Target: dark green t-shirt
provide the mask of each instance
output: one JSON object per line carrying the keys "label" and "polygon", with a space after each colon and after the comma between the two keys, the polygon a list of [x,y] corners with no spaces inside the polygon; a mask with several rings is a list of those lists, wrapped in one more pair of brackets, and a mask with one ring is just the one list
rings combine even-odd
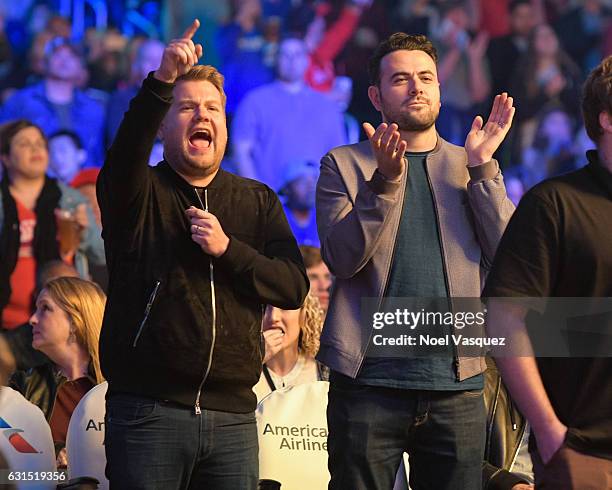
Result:
{"label": "dark green t-shirt", "polygon": [[[427,173],[426,158],[429,152],[406,153],[408,161],[408,171],[404,201],[385,298],[448,298],[448,291],[445,275],[441,241],[439,234],[437,216],[432,192]],[[456,390],[479,389],[483,388],[483,378],[481,374],[460,382],[457,381],[452,347],[448,346],[445,353],[439,353],[434,356],[405,358],[384,358],[366,357],[356,381],[363,384],[405,389],[440,390]],[[428,302],[424,301],[422,305],[417,305],[417,312],[419,306],[426,308]]]}

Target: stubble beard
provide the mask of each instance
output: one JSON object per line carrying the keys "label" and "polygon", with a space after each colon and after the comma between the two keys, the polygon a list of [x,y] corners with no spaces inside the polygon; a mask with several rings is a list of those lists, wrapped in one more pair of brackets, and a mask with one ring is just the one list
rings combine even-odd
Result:
{"label": "stubble beard", "polygon": [[428,107],[425,113],[410,114],[403,111],[394,111],[389,109],[383,99],[382,112],[386,120],[390,123],[396,123],[400,131],[411,132],[423,132],[429,130],[435,123],[439,114],[439,110],[435,111],[430,107]]}

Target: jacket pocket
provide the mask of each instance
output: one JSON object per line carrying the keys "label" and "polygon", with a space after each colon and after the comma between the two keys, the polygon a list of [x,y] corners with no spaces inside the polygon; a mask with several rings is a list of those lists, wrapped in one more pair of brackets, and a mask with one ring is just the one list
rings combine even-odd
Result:
{"label": "jacket pocket", "polygon": [[153,289],[150,295],[144,312],[144,316],[140,324],[133,342],[132,347],[136,347],[139,339],[143,331],[150,313],[152,307],[155,301],[161,282],[160,280],[157,280]]}

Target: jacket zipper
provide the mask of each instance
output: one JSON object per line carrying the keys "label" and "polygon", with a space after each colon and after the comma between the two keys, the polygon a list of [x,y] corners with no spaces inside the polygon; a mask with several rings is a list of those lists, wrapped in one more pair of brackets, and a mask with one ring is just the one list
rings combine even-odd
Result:
{"label": "jacket zipper", "polygon": [[132,346],[135,348],[144,328],[157,294],[159,288],[162,281],[157,280],[147,303],[144,314],[144,317],[139,327]]}
{"label": "jacket zipper", "polygon": [[[388,287],[390,273],[396,250],[396,240],[405,202],[404,201],[409,168],[409,164],[408,159],[404,156],[406,165],[404,177],[402,179],[402,188],[400,197],[401,201],[399,213],[398,227],[395,232],[393,239],[392,252],[385,279],[385,283],[382,290],[382,293],[379,300],[377,309],[380,310],[386,294]],[[363,355],[357,369],[357,373],[361,368],[365,359],[365,354]],[[370,339],[371,341],[371,334]]]}
{"label": "jacket zipper", "polygon": [[[444,248],[443,237],[439,219],[439,212],[435,192],[431,181],[427,164],[427,157],[425,163],[425,171],[429,187],[433,198],[434,210],[436,218],[436,224],[438,231],[438,235],[440,240],[440,244],[445,283],[449,301],[452,309],[452,299],[447,269],[446,256]],[[457,346],[453,343],[454,362],[456,370],[456,378],[458,382],[460,379],[460,366]]]}
{"label": "jacket zipper", "polygon": [[[200,399],[201,392],[206,381],[209,375],[212,364],[214,347],[215,347],[216,337],[216,301],[214,275],[214,267],[212,257],[209,257],[209,264],[210,280],[211,294],[212,316],[212,339],[207,366],[202,380],[198,388],[195,400],[195,405],[194,407],[196,416],[201,414]],[[207,189],[204,189],[204,204],[196,188],[194,191],[202,209],[208,213],[208,206]]]}

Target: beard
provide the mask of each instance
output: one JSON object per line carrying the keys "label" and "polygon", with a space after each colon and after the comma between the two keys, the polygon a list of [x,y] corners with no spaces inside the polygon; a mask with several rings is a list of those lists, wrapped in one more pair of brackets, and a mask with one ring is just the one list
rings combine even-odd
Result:
{"label": "beard", "polygon": [[381,96],[382,109],[381,111],[385,118],[389,123],[396,123],[398,126],[400,131],[413,132],[422,132],[431,128],[435,123],[439,114],[439,107],[433,108],[429,106],[424,110],[412,113],[401,110],[392,110]]}

